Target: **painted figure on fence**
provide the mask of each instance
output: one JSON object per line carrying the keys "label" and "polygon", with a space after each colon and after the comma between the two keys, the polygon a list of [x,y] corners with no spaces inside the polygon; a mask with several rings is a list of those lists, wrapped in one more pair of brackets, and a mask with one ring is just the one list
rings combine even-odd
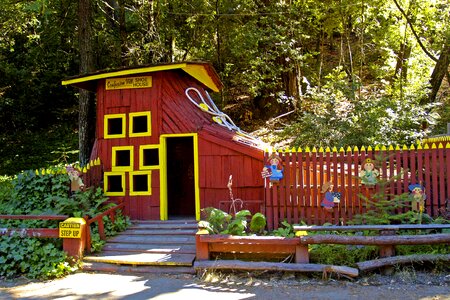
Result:
{"label": "painted figure on fence", "polygon": [[321,205],[324,209],[328,211],[332,211],[336,204],[340,202],[341,197],[341,193],[337,192],[333,192],[333,184],[330,180],[330,182],[327,182],[322,186],[321,191],[324,194],[322,200]]}
{"label": "painted figure on fence", "polygon": [[380,173],[379,172],[375,167],[374,163],[371,158],[367,158],[362,165],[362,169],[359,173],[359,177],[361,178],[361,183],[367,186],[372,186],[376,184],[377,182],[377,177],[378,177]]}
{"label": "painted figure on fence", "polygon": [[66,169],[68,175],[71,183],[70,190],[71,195],[77,191],[85,189],[84,188],[84,184],[81,178],[80,177],[80,172],[73,167],[71,166],[67,166]]}
{"label": "painted figure on fence", "polygon": [[262,177],[265,178],[269,177],[270,181],[275,183],[280,181],[283,177],[283,169],[281,165],[282,160],[281,159],[277,154],[273,153],[269,156],[268,161],[269,165],[265,166],[263,169],[262,173]]}
{"label": "painted figure on fence", "polygon": [[409,188],[411,200],[412,210],[422,212],[424,211],[424,207],[426,198],[425,189],[422,185],[418,184],[410,184],[408,188]]}

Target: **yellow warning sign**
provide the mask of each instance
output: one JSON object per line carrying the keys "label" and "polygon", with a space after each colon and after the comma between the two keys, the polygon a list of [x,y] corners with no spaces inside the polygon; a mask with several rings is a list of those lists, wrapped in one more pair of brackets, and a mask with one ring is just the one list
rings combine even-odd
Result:
{"label": "yellow warning sign", "polygon": [[69,218],[63,222],[59,223],[59,237],[62,238],[81,238],[81,224],[85,224],[85,220],[82,218]]}
{"label": "yellow warning sign", "polygon": [[145,76],[141,77],[137,77],[119,78],[114,78],[106,79],[106,90],[126,89],[130,89],[145,88],[152,87],[152,77],[150,76]]}

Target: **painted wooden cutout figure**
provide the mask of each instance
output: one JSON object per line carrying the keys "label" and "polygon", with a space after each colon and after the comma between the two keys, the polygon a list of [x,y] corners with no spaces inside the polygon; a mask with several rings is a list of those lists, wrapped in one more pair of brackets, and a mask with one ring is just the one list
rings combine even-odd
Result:
{"label": "painted wooden cutout figure", "polygon": [[324,195],[322,200],[321,205],[324,209],[328,211],[332,211],[336,204],[340,202],[341,197],[341,193],[335,192],[333,192],[333,185],[331,181],[324,184],[323,185],[321,191]]}
{"label": "painted wooden cutout figure", "polygon": [[67,166],[66,169],[68,175],[71,183],[70,190],[71,194],[84,189],[84,184],[81,178],[80,177],[80,172],[71,166]]}
{"label": "painted wooden cutout figure", "polygon": [[411,206],[412,204],[412,210],[422,212],[424,211],[424,206],[426,198],[425,189],[422,185],[418,184],[410,184],[409,186],[410,196],[412,201]]}
{"label": "painted wooden cutout figure", "polygon": [[269,177],[270,181],[274,183],[276,183],[280,181],[283,177],[283,168],[280,169],[279,166],[280,166],[282,161],[280,157],[274,153],[269,156],[268,161],[269,165],[268,165],[263,168],[262,175],[263,178]]}
{"label": "painted wooden cutout figure", "polygon": [[375,167],[374,163],[371,158],[367,158],[362,165],[362,170],[359,172],[359,176],[361,179],[362,184],[369,186],[374,186],[377,182],[377,177],[379,176],[379,172]]}

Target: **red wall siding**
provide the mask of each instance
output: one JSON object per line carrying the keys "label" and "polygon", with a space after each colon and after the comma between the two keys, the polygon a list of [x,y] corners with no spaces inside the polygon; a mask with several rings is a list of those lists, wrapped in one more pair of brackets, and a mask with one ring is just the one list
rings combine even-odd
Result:
{"label": "red wall siding", "polygon": [[[104,90],[105,80],[100,80],[97,89],[97,133],[96,150],[102,162],[104,171],[111,171],[112,147],[134,145],[134,170],[139,170],[139,146],[145,144],[160,144],[159,135],[164,134],[198,133],[199,149],[200,200],[202,208],[210,206],[220,207],[222,202],[230,201],[230,195],[227,186],[229,176],[233,175],[233,192],[234,198],[240,198],[244,201],[252,200],[244,206],[254,212],[260,210],[260,206],[250,203],[255,200],[263,201],[263,181],[260,173],[263,166],[263,152],[258,149],[232,141],[234,133],[220,126],[212,121],[212,116],[202,111],[188,100],[184,92],[187,87],[195,87],[203,91],[202,85],[190,76],[182,71],[151,72],[153,87],[141,89]],[[128,137],[116,139],[103,139],[104,114],[127,114],[127,133],[129,121],[128,113],[142,111],[151,111],[152,125],[152,136],[140,137]],[[129,174],[126,174],[126,186],[127,192],[125,197],[111,197],[114,202],[121,198],[125,203],[125,213],[129,214],[132,219],[159,219],[160,205],[160,174],[158,170],[153,170],[151,179],[152,187],[152,196],[128,196]]]}

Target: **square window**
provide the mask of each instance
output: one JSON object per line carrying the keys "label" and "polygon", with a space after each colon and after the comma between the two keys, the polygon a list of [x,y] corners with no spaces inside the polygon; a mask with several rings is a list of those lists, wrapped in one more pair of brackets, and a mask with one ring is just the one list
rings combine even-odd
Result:
{"label": "square window", "polygon": [[160,161],[159,158],[159,145],[141,145],[140,148],[140,169],[155,169],[159,168]]}
{"label": "square window", "polygon": [[137,116],[133,118],[133,124],[132,133],[143,133],[148,132],[148,118],[145,116]]}
{"label": "square window", "polygon": [[134,191],[139,192],[144,192],[149,190],[148,181],[148,175],[133,175],[133,185]]}
{"label": "square window", "polygon": [[116,153],[115,166],[123,167],[130,166],[130,156],[131,158],[130,150],[117,150]]}
{"label": "square window", "polygon": [[151,195],[151,171],[136,171],[134,172],[130,172],[130,195]]}
{"label": "square window", "polygon": [[126,115],[124,114],[114,114],[112,115],[105,115],[104,118],[104,137],[105,139],[112,138],[121,138],[125,137],[126,133]]}
{"label": "square window", "polygon": [[115,171],[121,170],[122,171],[129,171],[133,170],[134,164],[134,146],[120,146],[116,147],[112,147],[112,170]]}
{"label": "square window", "polygon": [[123,133],[122,126],[123,128],[123,119],[119,118],[112,118],[108,120],[108,126],[107,131],[108,129],[108,135],[119,135]]}
{"label": "square window", "polygon": [[123,173],[111,172],[105,172],[104,175],[104,191],[106,195],[113,196],[121,196],[125,195],[125,174]]}
{"label": "square window", "polygon": [[130,113],[129,116],[130,120],[129,129],[129,136],[131,137],[150,136],[151,134],[151,115],[150,111],[146,111],[144,112],[140,112]]}

